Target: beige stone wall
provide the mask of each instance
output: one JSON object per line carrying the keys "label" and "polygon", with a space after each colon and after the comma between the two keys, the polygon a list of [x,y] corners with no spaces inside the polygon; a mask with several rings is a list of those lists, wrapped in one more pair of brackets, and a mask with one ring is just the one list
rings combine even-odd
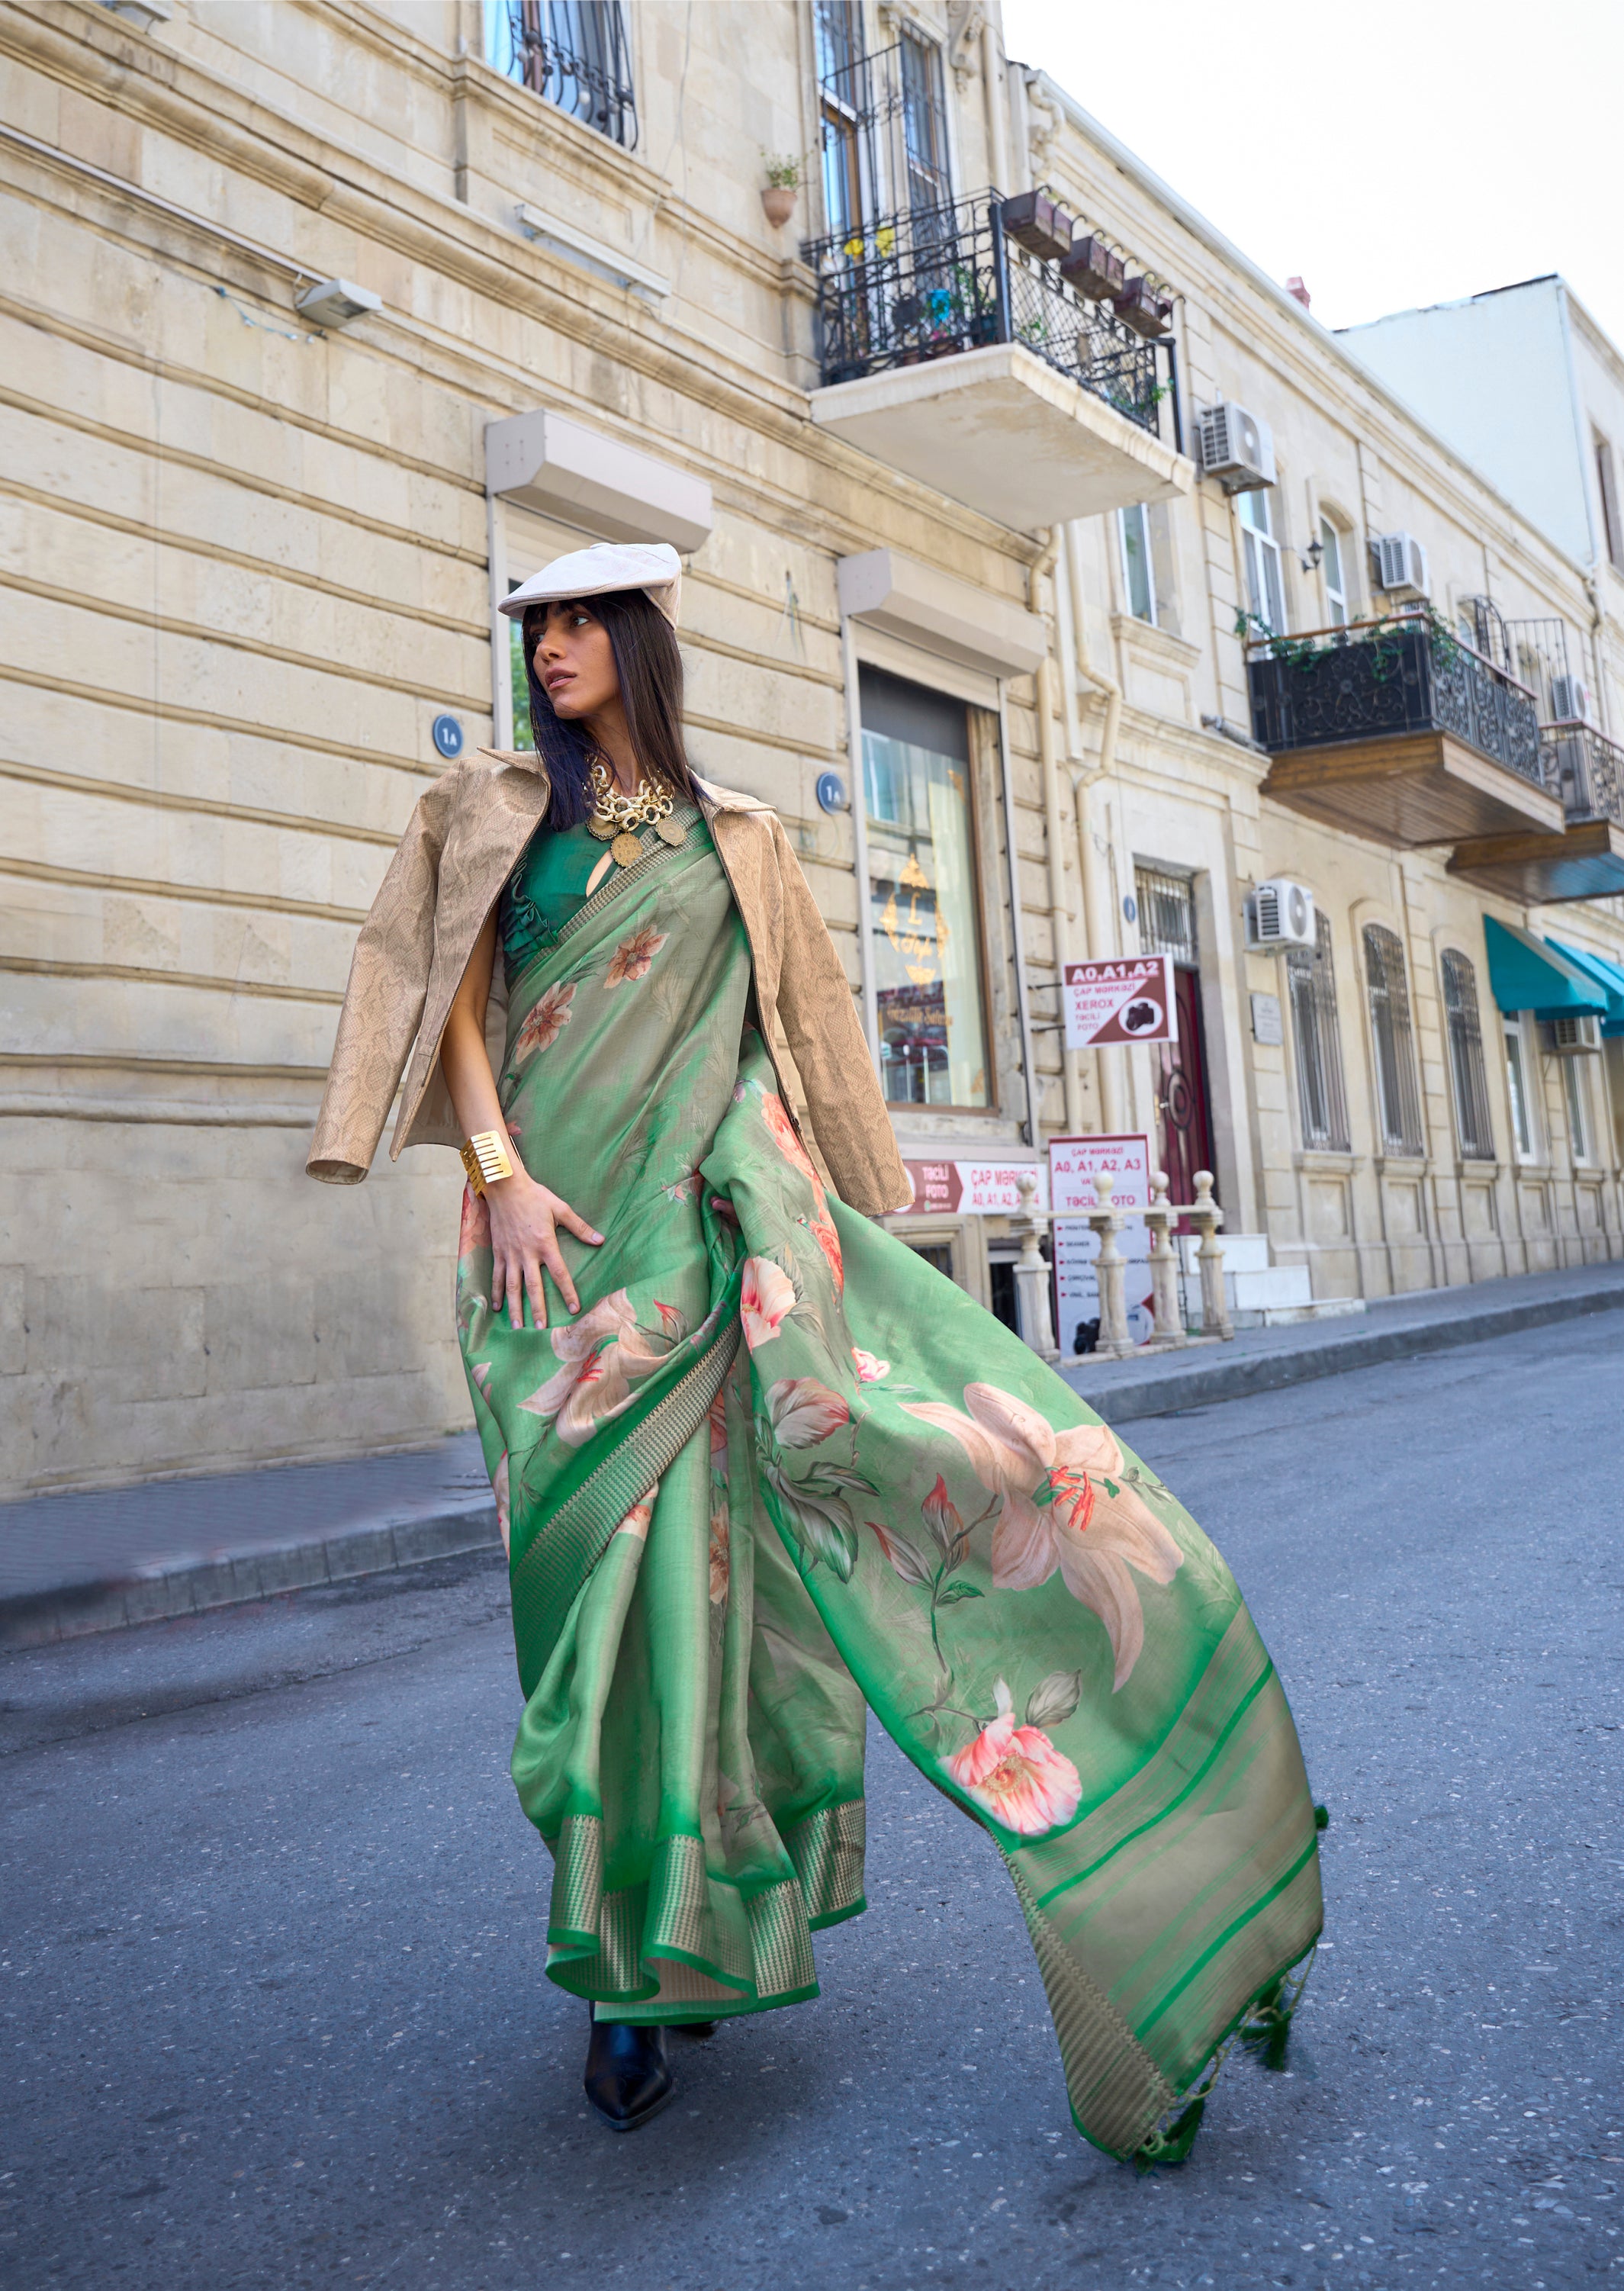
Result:
{"label": "beige stone wall", "polygon": [[[791,0],[637,0],[632,14],[640,136],[629,154],[486,68],[475,0],[182,0],[150,37],[92,0],[15,0],[0,19],[0,213],[11,261],[0,289],[0,578],[4,583],[0,1092],[0,1491],[92,1484],[413,1442],[466,1418],[449,1314],[455,1165],[427,1151],[350,1190],[312,1187],[300,1170],[355,931],[414,801],[438,768],[430,727],[449,711],[476,743],[493,727],[492,603],[482,439],[489,420],[546,405],[709,481],[717,524],[689,569],[684,631],[695,760],[779,807],[856,982],[859,917],[850,816],[816,808],[817,772],[850,769],[835,561],[884,544],[1049,616],[1058,635],[1065,580],[1032,569],[1041,547],[815,428],[811,278],[794,249],[821,221],[813,188],[784,233],[760,213],[761,152],[806,151],[816,139],[808,12]],[[1109,527],[1083,530],[1088,646],[1126,692],[1115,770],[1078,799],[1104,720],[1097,686],[1060,687],[1046,744],[1033,679],[1006,687],[1020,915],[1009,913],[1008,824],[990,747],[977,768],[998,1107],[977,1119],[908,1115],[908,1130],[977,1154],[1017,1147],[1024,1105],[1012,945],[1021,931],[1036,1017],[1050,1018],[1062,954],[1118,948],[1136,856],[1194,870],[1211,955],[1202,985],[1230,1222],[1309,1262],[1323,1293],[1376,1293],[1619,1248],[1618,1124],[1605,1169],[1574,1178],[1552,1064],[1549,1168],[1496,1170],[1490,1212],[1454,1170],[1436,1017],[1435,939],[1483,911],[1441,867],[1324,834],[1260,800],[1260,760],[1202,727],[1203,713],[1246,721],[1232,512],[1210,485],[1162,517],[1169,624],[1148,632],[1126,615]],[[1288,536],[1306,535],[1314,492],[1355,523],[1425,514],[1446,583],[1476,585],[1485,551],[1529,611],[1580,611],[1577,575],[1321,339],[1072,123],[1045,157],[1104,225],[1181,284],[1185,398],[1264,395],[1282,446]],[[1334,1170],[1296,1151],[1289,1057],[1250,1041],[1246,994],[1280,983],[1241,943],[1241,893],[1274,871],[1311,881],[1334,916],[1356,1152]],[[1378,1166],[1352,948],[1362,904],[1401,918],[1415,982],[1434,1153],[1416,1173]],[[1031,115],[1018,73],[983,84],[979,48],[957,45],[945,75],[960,191],[1024,165]],[[564,219],[671,286],[645,301],[523,234],[519,202]],[[1105,1075],[1036,1033],[1040,1125],[1101,1126]],[[382,296],[378,312],[327,335],[295,315],[300,281],[336,274]],[[1119,1078],[1126,1116],[1148,1126],[1154,1091],[1143,1057]],[[541,543],[521,517],[502,518],[511,574]],[[1615,918],[1563,913],[1563,931],[1616,945]],[[985,1232],[961,1234],[966,1280],[984,1287]],[[957,20],[935,0],[912,12],[945,43]],[[1084,858],[1105,890],[1087,912]],[[1293,614],[1318,616],[1293,572]]]}

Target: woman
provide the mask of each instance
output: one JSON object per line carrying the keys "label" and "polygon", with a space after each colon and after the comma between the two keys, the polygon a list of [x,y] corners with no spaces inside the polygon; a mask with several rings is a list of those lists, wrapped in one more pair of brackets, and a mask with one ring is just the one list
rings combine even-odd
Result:
{"label": "woman", "polygon": [[[675,551],[600,545],[557,560],[518,590],[536,752],[478,754],[424,795],[361,936],[309,1167],[327,1180],[364,1178],[414,1037],[395,1143],[455,1143],[468,1169],[456,1291],[462,1356],[509,1554],[523,1709],[511,1764],[521,1803],[554,1855],[548,1975],[593,2008],[587,2091],[616,2129],[644,2123],[672,2090],[663,2034],[815,1995],[812,1933],[863,1909],[864,1704],[930,1781],[992,1834],[1010,1870],[1048,1990],[1078,2128],[1113,2155],[1176,2161],[1194,2137],[1209,2062],[1237,2028],[1281,2038],[1322,1919],[1314,1811],[1284,1696],[1227,1570],[1168,1491],[1022,1343],[872,1218],[906,1202],[908,1186],[840,961],[775,815],[694,776],[682,744]],[[490,1003],[506,1002],[494,1055],[486,1046]],[[785,1048],[808,1113],[794,1112]]]}

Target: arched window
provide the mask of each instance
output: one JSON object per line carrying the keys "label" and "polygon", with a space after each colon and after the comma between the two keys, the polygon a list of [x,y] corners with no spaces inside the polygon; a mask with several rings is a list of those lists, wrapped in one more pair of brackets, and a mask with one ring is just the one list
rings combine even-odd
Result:
{"label": "arched window", "polygon": [[1419,1158],[1425,1151],[1406,969],[1402,943],[1391,929],[1374,923],[1364,926],[1363,935],[1368,999],[1376,1066],[1378,1108],[1383,1147],[1389,1154]]}
{"label": "arched window", "polygon": [[1467,1159],[1494,1159],[1494,1149],[1474,966],[1465,955],[1452,949],[1443,952],[1441,963],[1444,1017],[1460,1154]]}
{"label": "arched window", "polygon": [[1316,947],[1290,949],[1286,960],[1298,1082],[1302,1141],[1305,1148],[1347,1153],[1350,1148],[1329,917],[1316,911]]}

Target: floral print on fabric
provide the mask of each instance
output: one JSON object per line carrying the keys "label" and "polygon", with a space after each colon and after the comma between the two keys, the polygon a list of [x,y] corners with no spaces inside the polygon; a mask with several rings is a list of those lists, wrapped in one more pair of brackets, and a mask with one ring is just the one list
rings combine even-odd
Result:
{"label": "floral print on fabric", "polygon": [[619,943],[611,957],[603,982],[606,988],[613,989],[624,983],[639,981],[649,972],[655,956],[666,943],[669,934],[659,932],[651,925],[645,925]]}
{"label": "floral print on fabric", "polygon": [[1001,1826],[1023,1837],[1038,1837],[1072,1820],[1081,1802],[1081,1784],[1077,1769],[1032,1722],[1017,1724],[1009,1685],[1000,1677],[995,1687],[996,1715],[964,1748],[941,1761],[951,1779]]}
{"label": "floral print on fabric", "polygon": [[743,1280],[740,1309],[744,1337],[752,1352],[777,1337],[783,1323],[793,1309],[797,1299],[793,1282],[771,1258],[753,1257],[746,1260]]}
{"label": "floral print on fabric", "polygon": [[638,1325],[628,1291],[622,1288],[571,1322],[551,1330],[551,1348],[562,1364],[553,1376],[517,1404],[521,1410],[552,1423],[559,1439],[571,1447],[583,1444],[600,1423],[630,1402],[631,1379],[647,1375],[663,1362],[673,1340],[672,1322],[681,1323],[682,1315],[662,1313],[667,1327],[658,1339]]}
{"label": "floral print on fabric", "polygon": [[908,1415],[953,1435],[963,1445],[982,1487],[1001,1499],[991,1546],[993,1588],[1016,1591],[1041,1586],[1058,1570],[1071,1595],[1097,1615],[1107,1630],[1114,1659],[1113,1688],[1120,1690],[1130,1676],[1144,1644],[1144,1616],[1130,1567],[1161,1586],[1170,1583],[1183,1559],[1178,1545],[1128,1482],[1121,1447],[1103,1423],[1057,1432],[1031,1405],[990,1384],[974,1383],[963,1390],[969,1415],[939,1402],[903,1403]]}
{"label": "floral print on fabric", "polygon": [[551,1048],[572,1017],[571,1007],[575,992],[575,983],[559,981],[550,986],[537,1001],[512,1042],[511,1063]]}

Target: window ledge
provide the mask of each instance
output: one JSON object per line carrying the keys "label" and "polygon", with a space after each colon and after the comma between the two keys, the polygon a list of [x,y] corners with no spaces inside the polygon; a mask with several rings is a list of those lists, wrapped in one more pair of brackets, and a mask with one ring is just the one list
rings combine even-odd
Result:
{"label": "window ledge", "polygon": [[1417,1156],[1388,1153],[1372,1156],[1372,1166],[1379,1173],[1410,1177],[1425,1175],[1431,1167],[1430,1157],[1424,1155]]}
{"label": "window ledge", "polygon": [[1463,1183],[1473,1180],[1490,1181],[1497,1180],[1507,1166],[1498,1158],[1459,1157],[1454,1165],[1458,1179]]}
{"label": "window ledge", "polygon": [[1364,1166],[1366,1157],[1351,1150],[1302,1148],[1293,1154],[1293,1165],[1300,1169],[1352,1175]]}
{"label": "window ledge", "polygon": [[1113,614],[1110,623],[1113,635],[1139,651],[1143,655],[1187,671],[1193,669],[1202,658],[1202,647],[1170,631],[1130,614]]}

